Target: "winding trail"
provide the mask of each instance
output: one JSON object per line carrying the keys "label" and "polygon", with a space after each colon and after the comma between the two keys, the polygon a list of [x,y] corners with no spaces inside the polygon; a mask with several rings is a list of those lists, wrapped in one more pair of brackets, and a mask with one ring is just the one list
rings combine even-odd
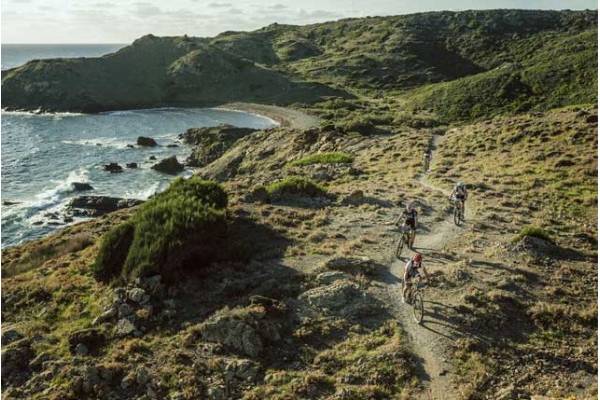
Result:
{"label": "winding trail", "polygon": [[[449,331],[445,333],[444,325],[436,322],[437,313],[432,312],[432,308],[440,308],[435,306],[438,302],[432,300],[431,291],[425,288],[425,313],[423,322],[419,326],[413,319],[411,307],[401,303],[402,278],[405,264],[414,253],[405,250],[403,259],[392,262],[387,279],[389,294],[394,301],[394,311],[409,339],[412,351],[416,356],[419,363],[418,370],[424,389],[421,397],[427,399],[457,399],[456,389],[452,385],[450,372],[451,366],[445,356],[452,335]],[[447,259],[444,255],[444,247],[450,238],[454,237],[460,233],[462,229],[454,224],[451,216],[447,216],[444,220],[436,223],[424,222],[431,230],[423,233],[418,231],[415,243],[416,250],[422,253],[424,258],[424,264],[431,275],[446,263]],[[418,177],[417,181],[428,190],[440,192],[446,196],[450,194],[443,189],[435,186],[427,181],[431,163],[435,157],[437,148],[443,137],[435,134],[430,144],[431,156],[427,171]]]}

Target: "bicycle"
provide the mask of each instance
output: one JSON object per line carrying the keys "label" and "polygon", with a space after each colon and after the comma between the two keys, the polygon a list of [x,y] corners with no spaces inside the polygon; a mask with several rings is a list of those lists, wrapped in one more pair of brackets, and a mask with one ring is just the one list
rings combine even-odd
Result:
{"label": "bicycle", "polygon": [[[407,296],[405,301],[412,306],[413,312],[413,319],[419,324],[421,324],[423,319],[424,313],[424,297],[421,289],[425,285],[421,282],[421,278],[420,274],[418,274],[412,278],[411,286],[407,292]],[[406,284],[403,279],[402,286],[402,292],[404,292],[404,285]]]}
{"label": "bicycle", "polygon": [[464,223],[464,206],[462,201],[460,200],[454,199],[453,202],[454,204],[453,217],[455,225],[459,226],[463,221]]}
{"label": "bicycle", "polygon": [[404,225],[399,227],[402,233],[400,238],[397,244],[395,254],[396,258],[400,258],[403,250],[404,246],[409,246],[412,235],[412,228]]}

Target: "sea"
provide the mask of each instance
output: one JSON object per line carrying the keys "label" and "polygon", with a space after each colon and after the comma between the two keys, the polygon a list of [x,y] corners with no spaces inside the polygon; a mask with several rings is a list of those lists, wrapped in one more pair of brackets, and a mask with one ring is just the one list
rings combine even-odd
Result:
{"label": "sea", "polygon": [[[152,155],[158,160],[175,155],[182,163],[192,150],[178,140],[178,136],[188,128],[214,126],[225,123],[236,126],[262,129],[274,126],[275,122],[267,117],[230,110],[198,108],[161,108],[157,109],[128,110],[91,114],[64,113],[42,114],[1,111],[1,247],[5,247],[43,236],[68,224],[49,218],[54,213],[60,213],[73,197],[84,195],[99,195],[143,199],[165,189],[174,177],[152,170]],[[84,57],[97,56],[117,50],[119,45],[2,45],[2,70],[18,66],[32,59],[60,57]],[[123,165],[134,162],[139,166],[135,169],[124,169],[124,173],[112,174],[103,170],[103,165],[112,162]],[[160,145],[153,148],[130,147],[139,136],[153,137]],[[73,182],[89,183],[94,189],[86,192],[74,192]],[[194,173],[188,168],[179,175],[190,176]],[[80,217],[69,224],[80,222]]]}

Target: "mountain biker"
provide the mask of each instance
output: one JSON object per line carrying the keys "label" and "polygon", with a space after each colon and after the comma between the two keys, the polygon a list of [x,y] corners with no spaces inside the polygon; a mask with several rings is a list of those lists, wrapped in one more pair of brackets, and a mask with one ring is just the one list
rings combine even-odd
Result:
{"label": "mountain biker", "polygon": [[404,286],[402,294],[402,302],[405,303],[406,296],[411,286],[411,282],[414,277],[420,275],[420,270],[422,269],[428,283],[429,280],[429,275],[424,265],[422,265],[422,256],[419,252],[413,256],[413,258],[408,261],[405,267],[404,276]]}
{"label": "mountain biker", "polygon": [[408,245],[412,250],[416,234],[416,229],[418,221],[418,213],[413,202],[408,203],[399,220],[397,224],[398,226],[400,221],[403,221],[402,226],[410,228],[410,237]]}
{"label": "mountain biker", "polygon": [[464,204],[468,196],[467,190],[465,184],[462,182],[457,182],[450,196],[450,200],[454,202],[459,201],[460,201],[463,212],[463,216],[464,214]]}

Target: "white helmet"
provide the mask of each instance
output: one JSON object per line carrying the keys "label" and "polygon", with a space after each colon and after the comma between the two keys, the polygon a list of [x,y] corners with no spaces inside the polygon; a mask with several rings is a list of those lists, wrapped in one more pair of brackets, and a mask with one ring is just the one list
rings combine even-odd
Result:
{"label": "white helmet", "polygon": [[464,188],[465,185],[464,184],[462,181],[459,181],[456,185],[456,187],[460,188]]}

